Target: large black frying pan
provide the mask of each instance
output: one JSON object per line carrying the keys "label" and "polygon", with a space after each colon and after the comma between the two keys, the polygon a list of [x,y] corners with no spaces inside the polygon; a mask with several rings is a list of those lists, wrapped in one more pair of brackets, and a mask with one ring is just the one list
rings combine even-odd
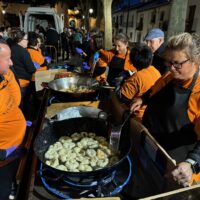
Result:
{"label": "large black frying pan", "polygon": [[83,117],[81,118],[76,118],[53,122],[44,128],[41,133],[39,133],[35,140],[34,145],[34,150],[36,155],[39,159],[44,165],[45,167],[49,168],[55,173],[59,175],[63,174],[67,177],[90,177],[88,176],[102,177],[108,175],[114,171],[115,169],[119,167],[121,163],[125,160],[131,148],[131,141],[129,137],[128,126],[123,127],[119,148],[120,152],[119,158],[120,157],[119,161],[113,165],[108,167],[89,172],[68,172],[56,169],[46,165],[44,155],[48,149],[50,145],[54,144],[62,136],[69,136],[76,132],[86,131],[87,132],[95,132],[99,136],[103,136],[108,138],[108,130],[107,121],[103,120],[91,118]]}

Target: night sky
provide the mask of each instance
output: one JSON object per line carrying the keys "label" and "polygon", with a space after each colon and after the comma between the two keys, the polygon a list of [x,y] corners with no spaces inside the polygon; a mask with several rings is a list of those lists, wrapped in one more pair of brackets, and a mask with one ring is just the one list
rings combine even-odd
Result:
{"label": "night sky", "polygon": [[[140,2],[140,0],[130,0],[130,5],[136,4]],[[127,4],[128,5],[129,0],[124,0],[124,4],[126,5]]]}

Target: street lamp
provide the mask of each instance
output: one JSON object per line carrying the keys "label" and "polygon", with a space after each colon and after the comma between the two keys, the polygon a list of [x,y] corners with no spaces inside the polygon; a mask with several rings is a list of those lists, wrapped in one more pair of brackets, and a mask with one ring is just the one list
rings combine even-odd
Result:
{"label": "street lamp", "polygon": [[94,11],[91,7],[89,10],[89,29],[91,29],[91,19],[90,15],[92,15]]}
{"label": "street lamp", "polygon": [[84,30],[85,28],[85,15],[82,15],[82,24]]}
{"label": "street lamp", "polygon": [[2,14],[5,15],[6,13],[6,8],[8,7],[8,3],[4,4],[0,7],[2,7]]}
{"label": "street lamp", "polygon": [[90,15],[91,14],[95,11],[91,8],[89,10]]}

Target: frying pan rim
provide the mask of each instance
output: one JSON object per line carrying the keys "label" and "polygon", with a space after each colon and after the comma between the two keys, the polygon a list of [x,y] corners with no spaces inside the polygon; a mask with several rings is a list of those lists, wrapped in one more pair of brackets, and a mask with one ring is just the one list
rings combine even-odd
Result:
{"label": "frying pan rim", "polygon": [[[122,163],[129,154],[131,150],[132,143],[130,139],[128,142],[129,142],[129,146],[126,151],[122,157],[120,155],[120,160],[114,164],[110,166],[107,166],[103,168],[87,172],[75,172],[65,171],[54,168],[50,166],[45,163],[44,159],[41,159],[39,155],[36,153],[39,152],[35,150],[36,146],[37,139],[45,130],[46,129],[50,127],[48,126],[49,127],[45,127],[36,137],[34,143],[34,151],[37,157],[44,165],[45,166],[49,167],[51,170],[55,170],[55,171],[60,173],[64,173],[64,175],[74,176],[73,175],[87,176],[95,174],[102,172],[103,174],[106,171],[110,172],[112,171],[122,164]],[[52,126],[56,123],[73,120],[80,120],[80,118],[69,118],[71,119],[66,119],[61,121],[57,121],[50,123],[50,126]],[[94,119],[95,118],[85,117],[81,117],[83,121],[85,119],[87,122],[87,119],[91,119],[95,121],[105,121],[106,124],[106,120]],[[44,158],[44,153],[46,152],[43,152],[43,156]],[[51,145],[49,143],[49,146],[47,148]]]}

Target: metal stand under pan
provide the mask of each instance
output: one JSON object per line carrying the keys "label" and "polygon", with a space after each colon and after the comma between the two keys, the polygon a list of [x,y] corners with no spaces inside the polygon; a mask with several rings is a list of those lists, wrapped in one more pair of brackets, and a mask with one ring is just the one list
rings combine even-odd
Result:
{"label": "metal stand under pan", "polygon": [[97,101],[99,98],[99,94],[94,95],[92,98],[84,98],[78,99],[67,97],[62,96],[60,95],[61,96],[55,95],[51,95],[49,98],[48,102],[48,106],[49,106],[54,103],[58,103],[69,102],[86,101]]}
{"label": "metal stand under pan", "polygon": [[[118,195],[122,190],[128,183],[131,177],[132,173],[132,164],[131,160],[129,156],[127,156],[122,165],[115,171],[110,174],[110,175],[97,180],[91,179],[89,177],[86,179],[68,177],[64,177],[61,179],[58,178],[53,181],[47,179],[49,178],[43,178],[48,176],[47,175],[43,176],[45,166],[41,163],[40,165],[40,169],[39,174],[41,178],[42,183],[46,190],[57,197],[64,199],[70,200],[74,198],[87,197],[109,197]],[[52,171],[48,170],[47,174],[52,174]]]}

